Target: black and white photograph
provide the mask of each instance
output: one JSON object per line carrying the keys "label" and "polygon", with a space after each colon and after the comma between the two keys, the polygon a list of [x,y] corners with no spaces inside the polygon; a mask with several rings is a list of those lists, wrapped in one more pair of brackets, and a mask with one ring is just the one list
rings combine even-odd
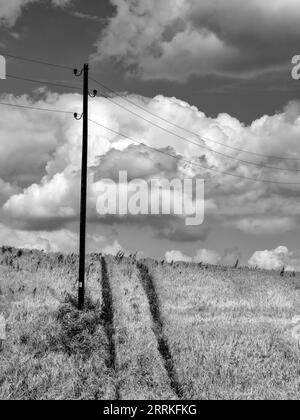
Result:
{"label": "black and white photograph", "polygon": [[300,0],[0,0],[0,401],[93,401],[93,417],[109,415],[132,418],[156,415],[201,416],[201,401],[300,400]]}

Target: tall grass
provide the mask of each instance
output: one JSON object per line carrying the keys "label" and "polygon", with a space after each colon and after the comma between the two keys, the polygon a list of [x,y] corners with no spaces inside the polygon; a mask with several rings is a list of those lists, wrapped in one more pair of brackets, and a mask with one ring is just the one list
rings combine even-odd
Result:
{"label": "tall grass", "polygon": [[0,399],[132,399],[247,399],[300,399],[300,385],[299,378],[300,356],[299,344],[292,333],[294,316],[300,315],[300,285],[298,277],[281,277],[279,273],[271,273],[242,269],[217,268],[190,264],[159,264],[151,260],[140,261],[137,267],[135,258],[125,258],[123,254],[116,259],[90,255],[87,262],[87,295],[85,311],[79,312],[76,307],[78,261],[76,255],[46,254],[35,251],[26,251],[5,247],[0,250],[0,313],[4,313],[7,323],[7,338],[0,352]]}
{"label": "tall grass", "polygon": [[122,260],[118,263],[108,258],[108,265],[114,315],[113,321],[114,327],[114,336],[116,355],[115,365],[118,382],[118,395],[121,400],[142,399],[150,400],[157,399],[175,399],[176,397],[170,386],[170,380],[165,369],[164,361],[158,349],[158,343],[154,333],[149,304],[141,283],[136,265],[130,260]]}
{"label": "tall grass", "polygon": [[293,316],[300,314],[300,295],[295,282],[276,276],[244,270],[217,269],[213,270],[202,270],[192,265],[183,265],[175,269],[169,266],[161,266],[148,262],[148,266],[158,295],[163,324],[163,331],[168,340],[170,350],[177,376],[185,399],[300,399],[299,377],[300,355],[298,344],[292,340],[291,330]]}
{"label": "tall grass", "polygon": [[[7,339],[0,354],[0,399],[34,399],[98,399],[113,398],[115,386],[113,373],[106,365],[109,356],[106,336],[101,321],[101,283],[97,282],[92,269],[88,282],[93,290],[93,298],[88,298],[85,311],[81,313],[77,311],[74,298],[77,268],[76,261],[73,268],[69,263],[58,262],[54,265],[48,257],[40,254],[37,259],[40,267],[48,268],[37,268],[34,259],[28,259],[27,265],[25,256],[13,260],[13,265],[8,260],[8,267],[4,265],[0,268],[0,285],[1,291],[0,312],[4,311],[7,321]],[[94,260],[89,265],[96,264]]]}

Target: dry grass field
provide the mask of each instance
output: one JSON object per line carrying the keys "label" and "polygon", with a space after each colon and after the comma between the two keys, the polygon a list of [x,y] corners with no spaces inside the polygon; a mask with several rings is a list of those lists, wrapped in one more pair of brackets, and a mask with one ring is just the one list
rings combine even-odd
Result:
{"label": "dry grass field", "polygon": [[17,250],[3,246],[0,250],[0,311],[6,318],[6,337],[0,349],[0,399],[137,399],[222,399],[249,400],[268,399],[300,400],[300,344],[292,334],[294,328],[293,319],[300,314],[300,277],[256,270],[201,266],[187,263],[164,264],[151,260],[137,261],[133,258],[89,256],[87,263],[87,297],[85,310],[79,313],[76,308],[76,285],[78,262],[76,256],[48,255],[35,251]]}
{"label": "dry grass field", "polygon": [[174,373],[184,399],[300,399],[300,359],[299,344],[292,339],[293,318],[300,313],[300,281],[280,277],[280,275],[247,270],[215,269],[203,270],[200,274],[198,265],[158,266],[149,260],[145,265],[148,275],[148,282],[152,280],[156,293],[164,335],[167,339],[174,367]]}

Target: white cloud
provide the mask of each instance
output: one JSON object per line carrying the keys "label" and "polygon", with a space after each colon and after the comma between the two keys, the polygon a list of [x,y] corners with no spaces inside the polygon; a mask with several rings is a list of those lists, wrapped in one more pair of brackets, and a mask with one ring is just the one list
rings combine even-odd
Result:
{"label": "white cloud", "polygon": [[[56,167],[65,167],[66,162],[61,161],[61,148],[67,147],[67,139],[74,135],[74,140],[69,142],[69,154],[64,153],[66,159],[72,157],[72,153],[77,153],[74,149],[74,143],[80,139],[80,126],[74,124],[70,115],[56,114],[27,111],[23,109],[13,109],[9,107],[1,107],[2,120],[0,131],[0,177],[11,182],[22,183],[22,186],[30,185],[35,182],[39,182],[45,173],[46,166],[56,164]],[[75,95],[61,95],[50,94],[45,96],[42,100],[34,100],[26,95],[15,97],[12,95],[5,95],[1,96],[1,100],[8,103],[29,106],[34,105],[41,108],[46,107],[53,109],[56,107],[70,111],[76,110],[81,106],[80,101],[80,97]],[[78,146],[77,155],[79,152],[79,144]]]}
{"label": "white cloud", "polygon": [[37,1],[38,0],[0,0],[0,23],[4,24],[8,26],[13,26],[18,18],[21,14],[23,8],[28,5]]}
{"label": "white cloud", "polygon": [[[174,220],[162,220],[159,225],[149,218],[149,225],[160,232],[161,237],[183,242],[199,241],[206,237],[207,233],[215,224],[209,220],[211,215],[226,227],[234,227],[248,233],[282,233],[296,227],[300,208],[298,200],[300,186],[267,185],[234,178],[184,163],[135,144],[132,140],[125,139],[91,123],[89,141],[89,179],[88,216],[96,221],[97,179],[108,176],[114,178],[118,170],[127,169],[131,177],[139,178],[158,177],[199,177],[205,179],[206,225],[201,229],[184,229],[182,218]],[[21,109],[14,110],[3,108],[3,118],[0,129],[0,201],[6,222],[30,230],[50,230],[66,227],[70,220],[77,220],[79,216],[79,207],[82,125],[70,115],[42,113]],[[180,121],[180,125],[199,134],[239,149],[246,149],[255,153],[291,156],[300,156],[300,105],[295,102],[288,105],[282,112],[272,116],[265,116],[247,126],[227,114],[221,114],[215,118],[210,118],[188,103],[172,98],[160,96],[151,99],[132,95],[131,100],[170,121]],[[299,182],[298,173],[268,170],[236,162],[197,146],[205,145],[200,139],[178,129],[169,127],[171,131],[192,140],[196,145],[184,141],[127,113],[102,98],[96,98],[91,107],[91,118],[106,126],[135,138],[152,147],[166,150],[172,154],[181,155],[197,164],[244,176],[288,182]],[[18,97],[3,95],[2,101],[16,104],[66,110],[72,112],[80,111],[82,104],[81,95],[69,94],[60,95],[44,92],[35,100],[25,95]],[[290,169],[300,168],[296,162],[280,162],[257,156],[246,156],[250,161]],[[207,143],[206,147],[245,160],[245,154],[230,150],[221,145]],[[146,218],[135,223],[148,223]],[[218,256],[212,255],[212,260],[217,262]],[[126,218],[117,223],[127,223]]]}
{"label": "white cloud", "polygon": [[286,246],[280,246],[273,250],[258,251],[253,254],[248,263],[250,267],[257,267],[262,269],[271,270],[278,270],[285,266],[285,270],[291,271],[300,270],[300,252],[290,252]]}
{"label": "white cloud", "polygon": [[[14,26],[17,20],[20,16],[25,7],[42,0],[0,0],[0,27],[2,23],[3,24],[10,27]],[[64,7],[70,4],[74,0],[46,0],[51,2],[54,6],[59,7]]]}
{"label": "white cloud", "polygon": [[123,247],[121,246],[117,240],[111,245],[108,245],[102,249],[103,254],[108,255],[113,255],[115,256],[119,251],[123,251]]}
{"label": "white cloud", "polygon": [[46,232],[48,231],[28,231],[20,230],[8,227],[0,223],[0,244],[23,248],[44,250],[46,252],[55,252],[62,251],[66,253],[77,251],[78,247],[78,235],[75,233],[67,229],[62,229],[58,231]]}
{"label": "white cloud", "polygon": [[[117,15],[111,19],[107,28],[100,38],[98,45],[99,59],[105,56],[120,57],[129,67],[138,63],[144,78],[165,78],[183,81],[196,70],[204,75],[213,68],[219,69],[228,60],[236,55],[234,48],[227,46],[213,33],[206,30],[196,31],[185,20],[185,12],[189,9],[188,2],[166,0],[162,2],[144,0],[137,2],[130,0],[111,0],[117,8]],[[167,36],[172,37],[170,41]]]}
{"label": "white cloud", "polygon": [[0,177],[0,209],[10,197],[20,192],[20,189],[6,182],[4,182]]}
{"label": "white cloud", "polygon": [[34,242],[30,243],[26,243],[20,246],[19,247],[23,249],[27,249],[43,251],[47,253],[49,253],[52,251],[52,247],[49,240],[44,238],[38,237],[36,237]]}
{"label": "white cloud", "polygon": [[183,82],[193,75],[220,74],[251,75],[271,69],[281,69],[287,65],[297,44],[300,33],[299,23],[300,11],[298,0],[278,0],[266,3],[256,0],[250,0],[246,3],[239,0],[216,1],[206,0],[139,0],[110,0],[116,8],[116,14],[109,19],[107,27],[101,34],[97,43],[98,52],[94,57],[101,60],[105,57],[119,60],[127,66],[129,74],[135,65],[143,79],[167,79]]}
{"label": "white cloud", "polygon": [[58,7],[65,7],[69,5],[73,0],[51,0],[53,5],[57,6]]}
{"label": "white cloud", "polygon": [[[160,154],[141,145],[131,145],[125,150],[120,150],[112,149],[105,155],[101,161],[101,164],[95,174],[95,182],[99,179],[107,178],[115,180],[119,180],[119,171],[127,171],[128,180],[140,178],[147,179],[159,175],[163,176],[165,175],[169,177],[171,173],[176,176],[178,169],[178,164],[175,160],[164,154]],[[166,153],[172,154],[173,150],[170,148],[165,150]]]}
{"label": "white cloud", "polygon": [[207,264],[215,265],[220,263],[222,258],[222,257],[218,252],[211,250],[203,249],[199,249],[201,250],[198,250],[195,258],[194,259],[195,262],[201,262]]}
{"label": "white cloud", "polygon": [[165,257],[167,262],[170,263],[173,261],[174,262],[192,262],[192,258],[183,254],[182,252],[177,250],[172,250],[174,251],[170,251],[166,252]]}
{"label": "white cloud", "polygon": [[298,223],[296,218],[286,217],[283,216],[279,217],[249,218],[243,218],[239,220],[231,222],[226,223],[227,226],[231,226],[236,228],[244,232],[249,233],[255,235],[259,235],[266,234],[271,235],[275,232],[280,233],[288,232],[296,227]]}
{"label": "white cloud", "polygon": [[56,217],[65,218],[75,216],[76,198],[79,199],[79,195],[72,187],[74,179],[72,178],[67,179],[65,174],[55,174],[51,180],[44,179],[40,185],[34,184],[24,191],[24,193],[12,196],[3,207],[5,211],[15,218],[25,218],[27,217],[31,219]]}
{"label": "white cloud", "polygon": [[[44,230],[34,231],[28,231],[12,228],[0,223],[0,244],[20,248],[42,250],[46,252],[78,253],[79,249],[79,234],[68,228],[64,228],[59,230],[48,231]],[[88,233],[87,236],[87,252],[90,253],[94,252],[115,255],[120,250],[124,250],[117,240],[111,244],[110,240],[104,236],[100,236],[96,234]]]}
{"label": "white cloud", "polygon": [[197,252],[195,257],[191,257],[183,254],[181,251],[177,250],[170,251],[166,252],[165,256],[167,261],[169,263],[173,261],[175,262],[179,261],[190,262],[200,263],[201,262],[205,264],[210,264],[214,265],[219,264],[222,259],[221,255],[217,252],[212,250],[203,249],[199,249]]}
{"label": "white cloud", "polygon": [[214,250],[206,249],[198,249],[195,256],[191,257],[184,254],[178,250],[168,251],[165,255],[167,262],[178,261],[190,262],[208,264],[212,265],[216,265],[220,264],[222,265],[231,266],[235,264],[240,257],[240,253],[238,249],[231,249],[225,250],[223,255]]}

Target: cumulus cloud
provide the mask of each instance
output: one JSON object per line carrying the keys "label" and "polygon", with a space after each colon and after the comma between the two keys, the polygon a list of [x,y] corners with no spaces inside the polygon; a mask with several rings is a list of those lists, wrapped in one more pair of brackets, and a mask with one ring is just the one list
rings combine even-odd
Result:
{"label": "cumulus cloud", "polygon": [[211,74],[250,76],[273,69],[281,69],[288,66],[291,58],[297,49],[300,32],[299,26],[300,12],[298,0],[278,0],[267,3],[256,0],[250,0],[246,3],[239,0],[216,1],[204,0],[200,2],[196,0],[153,0],[110,0],[116,9],[115,15],[109,19],[106,29],[101,34],[97,43],[98,52],[94,59],[110,58],[119,60],[127,66],[129,74],[134,69],[145,79],[169,79],[182,82],[191,76]]}
{"label": "cumulus cloud", "polygon": [[[57,230],[50,231],[44,230],[28,231],[13,228],[0,223],[0,244],[27,249],[34,249],[49,252],[78,253],[79,236],[77,232],[67,227]],[[118,251],[123,249],[118,241],[111,242],[110,238],[93,233],[87,233],[87,252],[91,253],[94,252],[115,255]]]}
{"label": "cumulus cloud", "polygon": [[49,232],[47,231],[27,231],[11,228],[0,223],[0,244],[22,248],[43,250],[46,252],[55,252],[62,251],[66,253],[77,251],[78,247],[78,235],[75,233],[67,229],[63,229],[56,231]]}
{"label": "cumulus cloud", "polygon": [[[178,167],[178,162],[166,155],[160,154],[143,146],[130,145],[127,149],[120,151],[122,150],[111,149],[101,160],[101,164],[97,169],[95,173],[95,181],[105,178],[111,179],[115,181],[119,181],[119,171],[127,171],[128,181],[138,178],[147,179],[153,177],[174,177],[177,175]],[[161,151],[174,155],[174,151],[171,147]]]}
{"label": "cumulus cloud", "polygon": [[20,189],[6,182],[4,182],[0,177],[0,209],[10,197],[20,192]]}
{"label": "cumulus cloud", "polygon": [[21,14],[23,8],[28,5],[37,1],[38,0],[9,0],[11,1],[4,0],[0,0],[0,24],[4,24],[8,26],[13,26],[18,18]]}
{"label": "cumulus cloud", "polygon": [[280,246],[273,250],[258,251],[253,254],[248,263],[250,267],[257,267],[261,269],[272,270],[278,270],[285,266],[285,270],[291,271],[300,270],[300,251],[290,251],[286,246]]}
{"label": "cumulus cloud", "polygon": [[51,0],[53,5],[57,6],[58,7],[65,7],[70,4],[73,0]]}
{"label": "cumulus cloud", "polygon": [[267,234],[270,235],[275,232],[282,233],[290,231],[296,227],[298,223],[297,218],[287,217],[282,216],[280,217],[276,217],[252,218],[242,218],[236,221],[226,223],[227,226],[231,226],[236,228],[246,233],[249,233],[255,235]]}
{"label": "cumulus cloud", "polygon": [[36,237],[33,243],[26,243],[23,245],[21,245],[22,250],[23,249],[27,249],[43,251],[47,253],[51,252],[52,248],[52,247],[49,240],[44,238],[38,237]]}
{"label": "cumulus cloud", "polygon": [[103,248],[102,250],[103,254],[109,255],[113,255],[115,256],[119,251],[123,251],[124,250],[122,246],[121,246],[117,240],[111,245],[108,245]]}
{"label": "cumulus cloud", "polygon": [[79,196],[74,189],[74,194],[72,194],[72,187],[74,179],[72,178],[67,179],[65,174],[57,174],[50,180],[44,179],[40,185],[34,184],[26,189],[24,193],[11,196],[2,209],[15,218],[26,218],[35,219],[42,218],[71,217],[75,215],[76,199]]}
{"label": "cumulus cloud", "polygon": [[[223,144],[212,144],[180,129],[170,127],[170,132],[166,132],[117,108],[102,98],[95,99],[91,107],[91,119],[98,121],[100,116],[103,125],[125,134],[128,139],[91,123],[90,129],[88,165],[89,169],[88,214],[89,220],[98,223],[149,226],[156,238],[176,242],[191,242],[204,241],[212,230],[221,225],[248,233],[282,233],[296,227],[300,208],[298,197],[300,188],[296,185],[276,185],[252,182],[219,173],[224,171],[242,176],[288,182],[299,182],[299,174],[288,171],[299,168],[297,160],[279,162],[266,155],[300,156],[300,105],[296,102],[290,103],[283,111],[272,116],[264,116],[248,126],[227,114],[221,114],[215,118],[210,118],[196,108],[180,100],[158,96],[154,98],[145,98],[133,95],[129,98],[148,110],[172,121],[179,121],[182,127]],[[22,109],[12,111],[3,108],[4,117],[0,129],[0,200],[3,216],[9,225],[31,231],[53,231],[66,228],[69,223],[79,219],[79,208],[82,126],[71,115],[43,113]],[[149,179],[155,177],[205,179],[205,223],[201,226],[191,228],[186,226],[182,217],[156,217],[152,216],[101,219],[96,211],[97,195],[97,184],[104,178],[116,179],[119,170],[127,170],[130,178]],[[77,94],[52,94],[46,90],[35,99],[25,96],[4,95],[1,100],[15,104],[26,105],[80,112],[83,99]],[[241,160],[248,159],[256,164],[280,166],[284,171],[273,171],[227,158],[214,152],[220,152]],[[134,138],[149,146],[174,155],[175,159],[135,143]],[[264,155],[247,155],[237,150],[229,150],[225,145]],[[192,163],[181,161],[180,156]],[[183,141],[183,136],[193,143]]]}
{"label": "cumulus cloud", "polygon": [[[24,9],[24,8],[41,0],[0,0],[0,24],[10,27],[14,26],[14,25]],[[51,4],[57,7],[64,7],[70,4],[74,0],[49,0]]]}
{"label": "cumulus cloud", "polygon": [[201,250],[198,250],[195,258],[194,259],[195,262],[202,262],[206,264],[210,264],[214,265],[220,263],[221,259],[222,259],[221,255],[217,252],[212,250],[203,249],[199,249]]}
{"label": "cumulus cloud", "polygon": [[192,262],[192,258],[183,254],[182,252],[177,250],[172,250],[174,251],[170,251],[166,252],[165,256],[166,260],[168,263],[175,262]]}
{"label": "cumulus cloud", "polygon": [[[41,180],[46,171],[46,166],[49,165],[49,172],[55,164],[54,173],[61,167],[65,167],[67,159],[71,160],[73,155],[79,154],[79,144],[78,150],[74,150],[74,145],[80,138],[80,127],[75,126],[69,115],[34,112],[28,111],[21,109],[12,109],[8,107],[4,107],[1,111],[3,120],[1,125],[0,132],[1,141],[0,146],[0,175],[6,182],[13,182],[25,187]],[[71,111],[80,107],[80,97],[75,95],[65,95],[48,94],[42,99],[33,100],[29,96],[25,95],[18,97],[11,95],[4,95],[1,97],[2,101],[14,104],[29,106],[34,105],[41,108],[46,107],[50,109],[59,108]],[[69,140],[69,154],[62,150],[67,147],[67,139],[73,135],[74,141]],[[79,156],[77,158],[79,162]]]}
{"label": "cumulus cloud", "polygon": [[195,256],[191,257],[184,254],[178,250],[168,251],[165,255],[167,262],[178,261],[200,263],[215,265],[221,264],[224,265],[231,265],[235,264],[237,260],[240,256],[240,252],[236,249],[232,250],[225,250],[224,254],[222,255],[216,251],[208,249],[198,249]]}

